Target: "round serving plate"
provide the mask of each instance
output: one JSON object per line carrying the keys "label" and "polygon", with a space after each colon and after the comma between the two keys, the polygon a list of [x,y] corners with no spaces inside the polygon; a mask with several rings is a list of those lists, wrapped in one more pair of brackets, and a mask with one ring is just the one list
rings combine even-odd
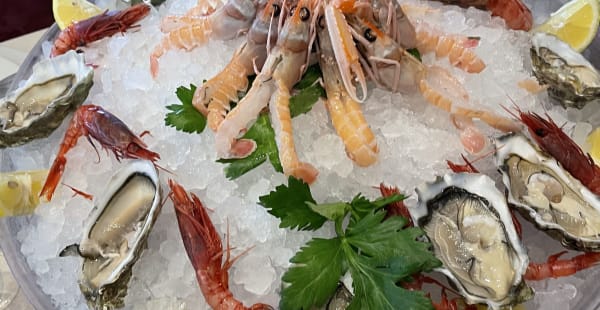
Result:
{"label": "round serving plate", "polygon": [[[39,310],[47,310],[57,309],[52,303],[50,297],[44,293],[37,283],[37,277],[27,263],[27,258],[21,253],[21,244],[15,237],[16,233],[21,230],[21,227],[29,225],[31,220],[30,216],[0,218],[0,247],[3,251],[6,260],[15,278],[20,285],[23,292],[33,307]],[[59,33],[59,29],[55,23],[37,43],[26,58],[16,74],[10,86],[9,91],[17,88],[19,82],[25,79],[31,74],[33,65],[43,57],[42,44],[47,41],[52,41]],[[540,23],[552,12],[556,10],[569,0],[525,0],[528,6],[532,9],[536,24]],[[600,309],[600,296],[595,292],[598,285],[596,281],[590,279],[585,282],[591,284],[582,289],[583,296],[572,309]],[[598,33],[593,42],[582,54],[600,69],[600,39]],[[14,170],[14,166],[8,157],[4,159],[0,150],[0,172]]]}

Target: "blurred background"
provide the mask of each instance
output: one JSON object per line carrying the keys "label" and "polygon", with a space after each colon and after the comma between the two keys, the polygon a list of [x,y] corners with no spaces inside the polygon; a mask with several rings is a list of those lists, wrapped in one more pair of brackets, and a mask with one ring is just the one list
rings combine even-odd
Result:
{"label": "blurred background", "polygon": [[50,26],[54,21],[52,13],[52,0],[0,0],[0,42]]}

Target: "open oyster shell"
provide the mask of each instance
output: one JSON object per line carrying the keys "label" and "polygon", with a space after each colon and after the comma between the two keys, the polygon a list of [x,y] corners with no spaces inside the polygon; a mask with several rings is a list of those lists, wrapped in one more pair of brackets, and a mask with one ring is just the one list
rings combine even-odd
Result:
{"label": "open oyster shell", "polygon": [[525,217],[531,221],[539,228],[560,241],[565,246],[572,249],[586,251],[600,251],[600,198],[589,190],[562,168],[556,160],[535,147],[531,140],[520,134],[512,134],[496,139],[496,163],[503,175],[503,181],[508,191],[508,201],[520,209]]}
{"label": "open oyster shell", "polygon": [[90,307],[94,309],[109,309],[123,306],[123,300],[127,292],[128,283],[131,277],[132,268],[145,247],[148,236],[161,208],[161,188],[156,170],[151,162],[138,160],[132,162],[117,172],[111,179],[103,196],[98,199],[92,212],[82,240],[80,244],[69,247],[62,252],[61,256],[77,253],[84,258],[80,283],[80,288],[87,300]]}
{"label": "open oyster shell", "polygon": [[417,188],[418,200],[417,206],[408,209],[415,224],[425,230],[427,238],[432,242],[436,257],[443,262],[442,267],[436,269],[450,279],[469,303],[484,303],[494,309],[519,303],[532,297],[532,291],[524,282],[523,277],[529,262],[528,256],[517,234],[504,197],[489,177],[481,174],[463,173],[459,174],[448,174],[439,178],[435,182],[422,185]]}
{"label": "open oyster shell", "polygon": [[25,81],[24,85],[6,97],[0,100],[0,148],[23,144],[35,139],[45,137],[54,131],[62,122],[66,115],[82,103],[86,98],[93,83],[93,69],[85,64],[83,56],[72,51],[60,56],[44,60],[34,65],[32,75]]}
{"label": "open oyster shell", "polygon": [[533,71],[535,75],[541,83],[550,85],[549,95],[559,101],[563,107],[575,107],[580,109],[589,102],[600,99],[600,75],[593,65],[588,61],[579,53],[574,50],[567,44],[554,36],[543,33],[536,33],[532,39],[531,55],[533,67]]}

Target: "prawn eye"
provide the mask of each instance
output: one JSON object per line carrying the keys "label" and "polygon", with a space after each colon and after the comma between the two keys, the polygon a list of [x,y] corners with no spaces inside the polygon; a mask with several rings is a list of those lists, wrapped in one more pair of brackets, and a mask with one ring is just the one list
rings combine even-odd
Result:
{"label": "prawn eye", "polygon": [[280,15],[281,11],[281,7],[277,4],[273,4],[273,13],[274,17],[278,17]]}
{"label": "prawn eye", "polygon": [[127,148],[127,151],[132,154],[133,154],[137,153],[140,149],[140,148],[137,144],[133,143],[130,143]]}
{"label": "prawn eye", "polygon": [[547,134],[545,130],[541,128],[537,128],[539,129],[535,129],[534,131],[536,135],[542,137],[546,136],[546,134]]}
{"label": "prawn eye", "polygon": [[310,12],[306,7],[302,7],[300,11],[300,19],[303,21],[305,21],[309,19],[310,17]]}
{"label": "prawn eye", "polygon": [[290,9],[289,16],[293,16],[294,13],[297,7],[296,5],[292,6]]}
{"label": "prawn eye", "polygon": [[364,37],[370,42],[374,42],[377,38],[376,34],[369,28],[367,28],[364,33]]}

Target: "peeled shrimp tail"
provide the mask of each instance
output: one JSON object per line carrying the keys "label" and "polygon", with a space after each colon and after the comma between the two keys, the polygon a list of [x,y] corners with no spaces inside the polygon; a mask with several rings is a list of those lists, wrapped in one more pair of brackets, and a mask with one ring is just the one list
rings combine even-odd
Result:
{"label": "peeled shrimp tail", "polygon": [[190,50],[198,46],[206,44],[212,31],[211,23],[206,19],[201,19],[196,22],[187,26],[179,28],[165,35],[159,44],[154,49],[150,57],[150,69],[153,77],[157,77],[159,68],[158,59],[169,50],[175,48]]}
{"label": "peeled shrimp tail", "polygon": [[485,63],[481,60],[477,54],[466,46],[474,44],[466,38],[443,34],[438,34],[433,31],[425,29],[417,29],[417,47],[422,53],[435,52],[437,58],[448,57],[451,64],[469,73],[478,73],[485,69]]}
{"label": "peeled shrimp tail", "polygon": [[279,156],[284,174],[288,176],[293,176],[300,179],[309,184],[313,183],[316,179],[318,172],[310,163],[300,162],[297,155],[294,142],[290,110],[289,109],[289,99],[290,97],[289,90],[283,82],[279,81],[277,84],[277,89],[271,98],[269,105],[272,124],[275,134],[275,138],[279,152]]}

